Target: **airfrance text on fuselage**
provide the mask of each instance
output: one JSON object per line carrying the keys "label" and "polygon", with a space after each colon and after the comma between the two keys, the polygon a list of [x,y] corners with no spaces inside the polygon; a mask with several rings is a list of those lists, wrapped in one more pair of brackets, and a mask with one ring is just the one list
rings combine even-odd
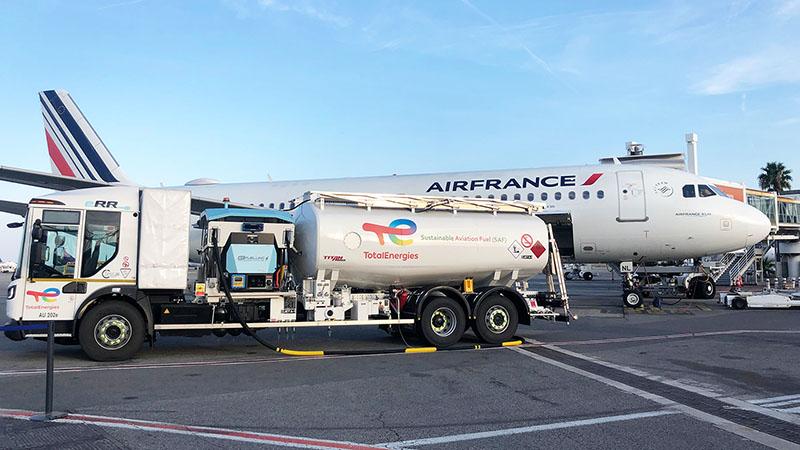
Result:
{"label": "airfrance text on fuselage", "polygon": [[[434,181],[426,192],[434,191],[439,192],[473,191],[481,189],[489,190],[494,189],[500,190],[507,189],[523,189],[533,187],[564,187],[577,186],[576,180],[576,175],[550,175],[545,177],[522,177],[522,183],[516,178],[509,178],[504,182],[499,178],[488,178],[484,180],[453,180],[444,182],[444,187],[439,181]],[[580,186],[592,186],[603,174],[601,173],[593,173]]]}
{"label": "airfrance text on fuselage", "polygon": [[531,187],[537,188],[542,187],[565,187],[576,186],[576,175],[565,175],[557,176],[553,176],[537,177],[530,178],[524,177],[519,182],[517,178],[509,178],[505,182],[501,179],[454,180],[444,182],[444,186],[439,182],[435,182],[428,188],[426,192],[430,192],[434,191],[441,192],[469,191],[480,190],[488,190],[495,189],[499,190],[510,189],[523,189]]}

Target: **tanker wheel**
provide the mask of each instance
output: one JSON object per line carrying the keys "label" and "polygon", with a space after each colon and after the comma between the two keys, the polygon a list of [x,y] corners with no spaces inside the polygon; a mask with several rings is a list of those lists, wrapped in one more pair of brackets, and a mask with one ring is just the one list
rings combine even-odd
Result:
{"label": "tanker wheel", "polygon": [[591,272],[584,272],[583,277],[584,280],[587,281],[591,281],[593,278],[593,273]]}
{"label": "tanker wheel", "polygon": [[475,312],[475,320],[473,324],[473,328],[476,333],[483,341],[493,344],[498,344],[510,340],[516,333],[518,325],[518,313],[516,308],[512,301],[505,297],[500,295],[493,295],[481,301]]}
{"label": "tanker wheel", "polygon": [[423,309],[419,323],[419,328],[425,340],[435,347],[448,347],[458,342],[463,336],[466,326],[466,317],[461,305],[454,300],[448,297],[436,297],[427,303]]}
{"label": "tanker wheel", "polygon": [[142,346],[145,334],[145,323],[142,315],[136,307],[123,301],[105,301],[90,309],[81,320],[78,334],[81,347],[88,357],[97,361],[116,361],[130,359]]}

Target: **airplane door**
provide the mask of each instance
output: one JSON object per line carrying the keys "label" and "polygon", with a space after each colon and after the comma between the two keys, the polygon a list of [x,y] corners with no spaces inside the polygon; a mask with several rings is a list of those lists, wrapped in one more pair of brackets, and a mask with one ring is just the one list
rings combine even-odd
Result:
{"label": "airplane door", "polygon": [[618,216],[617,220],[620,222],[630,222],[647,221],[645,192],[642,172],[637,170],[617,171],[618,197]]}

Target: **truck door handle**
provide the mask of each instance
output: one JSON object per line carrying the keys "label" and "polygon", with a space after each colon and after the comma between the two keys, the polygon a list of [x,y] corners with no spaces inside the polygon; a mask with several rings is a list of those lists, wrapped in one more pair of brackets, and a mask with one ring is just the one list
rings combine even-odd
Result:
{"label": "truck door handle", "polygon": [[63,286],[62,291],[64,293],[81,294],[85,294],[87,291],[87,283],[83,282],[73,281]]}

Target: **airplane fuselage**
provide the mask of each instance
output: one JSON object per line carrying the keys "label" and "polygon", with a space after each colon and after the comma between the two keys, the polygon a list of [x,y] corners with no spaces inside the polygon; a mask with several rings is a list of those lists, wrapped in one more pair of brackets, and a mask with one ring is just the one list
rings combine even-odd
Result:
{"label": "airplane fuselage", "polygon": [[724,196],[708,180],[684,171],[648,166],[610,164],[564,167],[330,179],[201,185],[187,186],[195,195],[219,200],[226,197],[235,202],[282,209],[291,208],[290,199],[297,198],[307,191],[374,192],[492,198],[541,202],[547,204],[547,211],[569,213],[573,224],[574,260],[578,262],[601,262],[679,260],[722,253],[751,245],[763,239],[770,231],[769,220],[755,208]]}

